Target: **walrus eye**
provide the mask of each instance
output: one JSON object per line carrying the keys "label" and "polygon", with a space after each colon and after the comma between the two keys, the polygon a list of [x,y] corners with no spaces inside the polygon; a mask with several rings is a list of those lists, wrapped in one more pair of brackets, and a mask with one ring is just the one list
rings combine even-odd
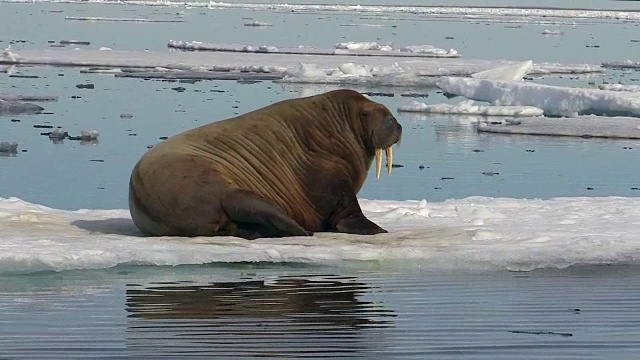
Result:
{"label": "walrus eye", "polygon": [[365,110],[360,113],[360,118],[363,120],[367,120],[369,116],[369,112]]}

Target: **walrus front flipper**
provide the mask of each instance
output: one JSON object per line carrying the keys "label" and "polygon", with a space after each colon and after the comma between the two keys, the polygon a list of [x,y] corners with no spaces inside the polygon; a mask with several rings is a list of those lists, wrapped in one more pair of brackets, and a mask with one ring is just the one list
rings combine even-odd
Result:
{"label": "walrus front flipper", "polygon": [[387,233],[388,231],[382,228],[364,216],[355,195],[353,197],[346,207],[336,213],[333,219],[335,230],[339,232],[344,233],[363,235],[373,235],[383,233]]}
{"label": "walrus front flipper", "polygon": [[303,236],[312,235],[273,204],[269,201],[249,191],[238,189],[229,192],[223,197],[221,203],[224,210],[237,227],[234,235],[249,239],[254,239],[260,237],[272,237]]}

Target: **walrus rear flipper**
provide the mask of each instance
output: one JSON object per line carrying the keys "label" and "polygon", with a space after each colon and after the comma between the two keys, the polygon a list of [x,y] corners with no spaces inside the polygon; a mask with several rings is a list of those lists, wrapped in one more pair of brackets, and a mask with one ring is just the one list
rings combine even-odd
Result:
{"label": "walrus rear flipper", "polygon": [[313,234],[304,229],[295,221],[288,216],[269,201],[249,191],[238,189],[228,192],[222,199],[221,204],[224,210],[232,221],[236,224],[235,236],[252,239],[263,237],[309,236]]}

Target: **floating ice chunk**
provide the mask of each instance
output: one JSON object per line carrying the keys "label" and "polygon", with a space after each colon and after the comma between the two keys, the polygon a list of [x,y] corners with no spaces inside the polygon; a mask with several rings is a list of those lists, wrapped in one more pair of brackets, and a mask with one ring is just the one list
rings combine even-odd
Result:
{"label": "floating ice chunk", "polygon": [[11,101],[0,99],[0,115],[5,115],[28,114],[35,114],[40,112],[45,109],[38,105],[32,103],[19,101]]}
{"label": "floating ice chunk", "polygon": [[94,140],[98,138],[99,134],[100,133],[96,130],[82,130],[80,136],[82,140]]}
{"label": "floating ice chunk", "polygon": [[437,81],[437,86],[446,92],[468,98],[473,100],[490,102],[494,105],[525,106],[533,106],[543,109],[545,115],[558,116],[572,116],[588,114],[593,114],[615,116],[640,116],[640,97],[632,93],[624,93],[594,89],[562,87],[531,83],[499,81],[479,79],[452,77],[444,77]]}
{"label": "floating ice chunk", "polygon": [[406,46],[399,49],[399,51],[404,52],[416,53],[423,54],[429,54],[434,55],[455,57],[459,55],[455,49],[450,49],[448,50],[437,48],[431,45],[414,45],[410,46]]}
{"label": "floating ice chunk", "polygon": [[344,23],[339,25],[342,27],[385,27],[385,25],[379,24],[360,23]]}
{"label": "floating ice chunk", "polygon": [[390,87],[427,88],[433,88],[438,78],[421,76],[414,73],[397,72],[375,71],[361,65],[351,65],[343,64],[338,68],[323,70],[318,68],[316,64],[303,64],[301,63],[298,68],[288,71],[282,79],[273,81],[280,83],[315,84],[351,86],[372,87]]}
{"label": "floating ice chunk", "polygon": [[393,50],[392,46],[379,44],[376,42],[342,42],[336,44],[335,47],[336,49],[357,50],[372,50],[389,51]]}
{"label": "floating ice chunk", "polygon": [[120,22],[146,22],[177,23],[185,22],[187,20],[179,19],[159,19],[137,18],[127,18],[105,17],[86,17],[66,16],[64,20],[87,21],[97,21]]}
{"label": "floating ice chunk", "polygon": [[271,24],[266,22],[258,21],[252,21],[254,22],[245,23],[244,26],[251,27],[265,27],[274,26]]}
{"label": "floating ice chunk", "polygon": [[631,139],[640,139],[640,118],[592,116],[582,116],[570,118],[549,118],[545,117],[527,118],[523,118],[512,121],[506,120],[502,122],[496,121],[478,123],[478,131],[483,132],[510,134],[538,135],[555,136],[565,136],[589,138],[608,138]]}
{"label": "floating ice chunk", "polygon": [[541,34],[546,35],[552,35],[554,36],[563,35],[563,32],[559,30],[546,29],[542,31]]}
{"label": "floating ice chunk", "polygon": [[256,46],[245,45],[242,49],[243,52],[251,52],[264,53],[277,52],[279,51],[277,47],[273,46],[269,46],[263,45],[255,47]]}
{"label": "floating ice chunk", "polygon": [[59,96],[47,95],[22,95],[2,94],[0,92],[0,100],[10,101],[57,101]]}
{"label": "floating ice chunk", "polygon": [[397,110],[401,112],[418,112],[427,113],[448,114],[471,115],[496,116],[529,117],[542,116],[543,110],[539,108],[530,106],[493,106],[475,105],[472,100],[467,100],[456,105],[444,104],[446,103],[428,105],[424,103],[416,101],[409,105],[401,106]]}
{"label": "floating ice chunk", "polygon": [[123,71],[121,69],[117,68],[97,68],[94,67],[90,68],[81,69],[79,73],[86,73],[105,74],[115,74],[120,73]]}
{"label": "floating ice chunk", "polygon": [[11,154],[15,154],[17,153],[18,145],[16,142],[0,142],[0,153]]}
{"label": "floating ice chunk", "polygon": [[538,64],[534,64],[533,68],[530,73],[531,74],[539,75],[554,74],[580,74],[601,73],[605,71],[603,66],[598,65],[586,64],[570,64],[548,63],[540,63]]}
{"label": "floating ice chunk", "polygon": [[112,49],[113,48],[105,47],[101,47],[100,46],[99,51],[111,51]]}
{"label": "floating ice chunk", "polygon": [[636,92],[640,92],[640,85],[632,85],[612,84],[601,84],[600,86],[599,84],[599,89],[604,90],[617,91]]}
{"label": "floating ice chunk", "polygon": [[640,61],[634,61],[627,59],[629,60],[622,61],[604,62],[603,61],[602,66],[606,68],[619,69],[640,69]]}
{"label": "floating ice chunk", "polygon": [[278,47],[265,45],[254,46],[252,45],[224,44],[217,44],[194,41],[190,42],[170,40],[167,45],[169,48],[186,50],[197,51],[208,51],[231,52],[244,52],[267,53],[275,53],[279,52]]}
{"label": "floating ice chunk", "polygon": [[19,60],[19,56],[13,52],[11,50],[11,46],[9,46],[3,50],[2,57],[3,60],[12,62],[16,62]]}
{"label": "floating ice chunk", "polygon": [[477,79],[499,80],[506,81],[519,81],[530,72],[533,68],[533,61],[529,60],[524,62],[511,65],[500,66],[493,69],[486,70],[472,74],[471,77]]}
{"label": "floating ice chunk", "polygon": [[68,132],[63,130],[64,129],[57,128],[48,134],[48,137],[53,140],[62,140],[68,137]]}

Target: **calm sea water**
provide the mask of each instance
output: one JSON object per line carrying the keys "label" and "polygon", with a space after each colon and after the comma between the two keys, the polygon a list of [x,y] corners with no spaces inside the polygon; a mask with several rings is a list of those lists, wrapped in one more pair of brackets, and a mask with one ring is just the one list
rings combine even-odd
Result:
{"label": "calm sea water", "polygon": [[[143,357],[204,355],[256,357],[497,358],[591,358],[626,359],[639,351],[638,267],[621,265],[538,271],[531,273],[433,273],[414,268],[389,269],[370,264],[355,264],[339,267],[245,264],[224,266],[170,267],[122,266],[104,271],[80,271],[0,277],[0,358]],[[0,93],[58,95],[59,101],[44,104],[47,115],[0,117],[0,141],[17,141],[23,151],[14,157],[0,157],[0,197],[11,196],[57,208],[126,208],[128,175],[138,158],[162,137],[267,105],[272,102],[317,91],[313,85],[244,84],[216,81],[179,84],[81,73],[75,68],[19,67],[17,73],[38,78],[19,78],[0,74]],[[0,4],[1,47],[45,49],[50,41],[73,39],[91,41],[90,49],[108,46],[117,49],[165,51],[168,39],[284,46],[307,45],[330,47],[341,41],[378,41],[404,45],[427,44],[459,50],[465,58],[514,59],[571,63],[591,63],[638,58],[637,24],[590,21],[576,25],[525,23],[516,29],[499,22],[425,19],[411,14],[370,17],[341,13],[286,14],[282,12],[127,6],[43,4]],[[405,130],[401,147],[395,153],[396,162],[405,166],[376,181],[371,176],[359,196],[372,199],[425,199],[433,201],[476,195],[533,198],[564,196],[640,195],[639,142],[477,134],[470,118],[397,114]],[[68,141],[54,145],[35,125],[59,125],[71,133],[95,129],[101,134],[97,145]],[[67,21],[64,16],[154,17],[173,18],[180,15],[185,23],[123,23]],[[552,77],[541,82],[581,86],[640,77],[637,72],[615,72],[588,78]],[[365,89],[396,95],[374,98],[393,109],[409,100],[393,89]],[[583,1],[578,6],[602,8],[638,8],[631,2]],[[423,89],[428,103],[451,102],[433,89]],[[243,27],[244,21],[267,21],[275,26],[263,29]],[[397,27],[346,27],[339,24],[367,22]],[[541,30],[562,28],[564,37],[543,37]],[[454,4],[501,5],[508,2],[459,2]],[[93,90],[75,88],[80,83],[96,84]],[[170,89],[178,85],[187,88],[183,93]],[[549,0],[542,5],[562,6]]]}

